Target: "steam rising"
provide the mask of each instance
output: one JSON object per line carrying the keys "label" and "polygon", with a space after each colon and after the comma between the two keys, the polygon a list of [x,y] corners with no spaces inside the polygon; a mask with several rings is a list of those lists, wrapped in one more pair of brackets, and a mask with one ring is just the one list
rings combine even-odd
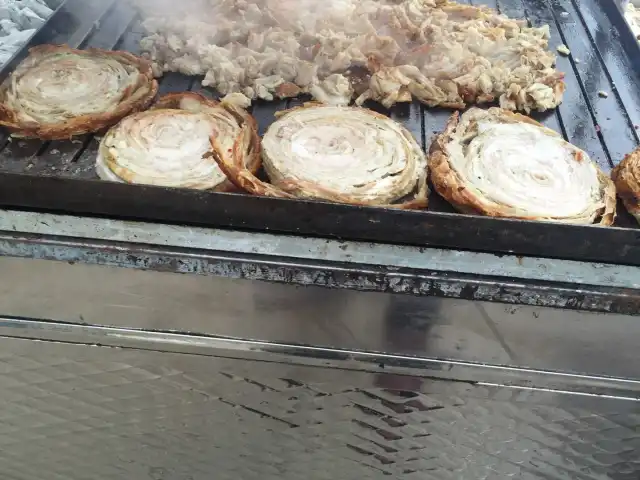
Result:
{"label": "steam rising", "polygon": [[[276,26],[288,26],[293,27],[299,32],[307,30],[313,31],[318,22],[325,22],[333,18],[350,17],[355,9],[356,2],[349,0],[260,0],[256,1],[238,0],[185,0],[180,2],[179,18],[176,18],[176,2],[169,0],[132,0],[145,17],[169,17],[175,20],[197,21],[211,25],[215,25],[218,15],[225,14],[225,19],[235,22],[247,20],[251,22],[250,27],[257,27],[262,30]],[[248,27],[242,31],[249,31]]]}
{"label": "steam rising", "polygon": [[563,89],[562,75],[554,70],[555,55],[547,51],[548,28],[528,28],[521,22],[509,19],[488,9],[450,3],[446,0],[198,0],[181,0],[179,11],[174,0],[133,0],[144,14],[144,26],[150,34],[141,43],[142,50],[153,62],[156,75],[171,71],[204,76],[203,85],[215,87],[222,95],[241,92],[250,99],[298,96],[301,92],[311,93],[317,98],[337,104],[349,103],[353,96],[359,104],[370,98],[388,106],[415,98],[429,105],[461,107],[468,102],[482,103],[500,99],[502,106],[513,109],[552,108],[559,103]]}

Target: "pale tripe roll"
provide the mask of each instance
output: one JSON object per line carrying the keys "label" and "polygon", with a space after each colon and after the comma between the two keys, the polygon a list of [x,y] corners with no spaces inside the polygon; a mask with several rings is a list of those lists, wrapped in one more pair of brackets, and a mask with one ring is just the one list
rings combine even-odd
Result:
{"label": "pale tripe roll", "polygon": [[499,217],[552,221],[576,224],[612,224],[615,217],[615,187],[611,181],[588,156],[585,152],[567,142],[556,132],[527,117],[497,108],[486,109],[472,108],[461,116],[454,114],[443,133],[436,138],[432,144],[429,161],[431,179],[437,192],[461,211]]}
{"label": "pale tripe roll", "polygon": [[640,148],[638,148],[626,156],[622,162],[615,167],[612,172],[612,178],[615,184],[618,195],[622,200],[625,207],[636,220],[640,223]]}
{"label": "pale tripe roll", "polygon": [[189,93],[167,95],[160,99],[154,109],[129,116],[110,129],[101,142],[96,163],[96,171],[99,177],[105,180],[170,187],[180,187],[198,189],[230,190],[233,186],[211,156],[210,136],[215,136],[224,150],[233,151],[245,129],[249,132],[249,141],[245,147],[239,149],[245,166],[255,172],[260,166],[259,144],[253,119],[245,112],[234,106],[209,100],[197,94]]}
{"label": "pale tripe roll", "polygon": [[157,92],[157,83],[153,78],[151,64],[146,60],[126,52],[97,49],[77,50],[66,46],[42,45],[30,50],[29,55],[0,86],[0,124],[8,128],[16,136],[46,139],[62,139],[89,132],[94,132],[117,123],[123,117],[135,111],[142,110],[150,104]]}
{"label": "pale tripe roll", "polygon": [[272,185],[267,184],[233,167],[222,151],[217,160],[230,179],[242,188],[253,193],[272,196],[314,198],[344,203],[409,208],[427,207],[426,158],[413,136],[403,126],[387,117],[366,109],[312,104],[285,112],[269,127],[262,140],[263,165]]}

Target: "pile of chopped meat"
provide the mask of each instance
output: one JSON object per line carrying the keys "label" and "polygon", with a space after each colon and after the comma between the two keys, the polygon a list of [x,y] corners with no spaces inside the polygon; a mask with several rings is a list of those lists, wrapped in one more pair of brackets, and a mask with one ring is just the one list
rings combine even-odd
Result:
{"label": "pile of chopped meat", "polygon": [[163,11],[155,0],[137,0],[145,16],[144,25],[149,34],[141,42],[143,54],[152,60],[156,75],[171,71],[192,75],[204,75],[203,85],[213,87],[222,95],[241,93],[251,100],[294,97],[307,92],[320,102],[344,106],[354,100],[359,105],[370,98],[387,106],[416,99],[427,105],[461,108],[470,103],[499,102],[500,106],[512,110],[544,110],[556,107],[560,102],[564,89],[563,74],[555,69],[555,55],[548,50],[549,27],[531,28],[523,21],[511,19],[485,7],[476,7],[440,0],[187,0],[181,1],[181,15]]}

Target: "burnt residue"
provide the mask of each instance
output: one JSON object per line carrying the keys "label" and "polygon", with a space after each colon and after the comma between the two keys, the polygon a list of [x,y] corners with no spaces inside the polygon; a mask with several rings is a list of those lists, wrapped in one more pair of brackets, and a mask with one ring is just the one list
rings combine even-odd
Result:
{"label": "burnt residue", "polygon": [[108,242],[89,240],[73,240],[29,234],[0,234],[0,255],[98,264],[174,273],[208,275],[332,288],[450,298],[461,298],[480,301],[493,301],[511,304],[563,308],[611,313],[636,314],[640,311],[640,294],[634,289],[582,285],[556,282],[511,280],[501,277],[443,272],[432,272],[415,269],[388,269],[380,266],[349,264],[283,258],[179,248],[171,248],[121,242]]}
{"label": "burnt residue", "polygon": [[343,74],[348,78],[351,85],[356,95],[359,96],[365,92],[368,88],[369,82],[371,77],[371,73],[369,69],[364,66],[356,65],[351,65]]}

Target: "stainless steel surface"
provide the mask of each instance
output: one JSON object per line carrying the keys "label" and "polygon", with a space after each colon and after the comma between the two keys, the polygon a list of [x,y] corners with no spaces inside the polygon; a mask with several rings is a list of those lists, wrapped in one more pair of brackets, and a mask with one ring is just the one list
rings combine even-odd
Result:
{"label": "stainless steel surface", "polygon": [[9,231],[0,234],[0,255],[100,264],[149,270],[263,280],[291,284],[371,291],[495,301],[516,304],[547,306],[637,315],[640,298],[636,268],[615,265],[593,264],[511,256],[498,256],[413,247],[401,247],[232,231],[212,230],[141,223],[94,220],[59,216],[4,212],[3,227]]}
{"label": "stainless steel surface", "polygon": [[537,389],[441,380],[415,375],[396,375],[311,367],[299,364],[293,355],[285,362],[263,362],[195,355],[0,339],[0,462],[3,480],[103,480],[128,478],[136,480],[275,479],[369,479],[388,478],[469,480],[486,479],[637,479],[640,468],[637,452],[640,447],[638,398],[587,396]]}
{"label": "stainless steel surface", "polygon": [[631,288],[640,288],[640,277],[637,267],[541,258],[525,257],[461,251],[359,242],[352,242],[306,237],[296,237],[263,233],[226,230],[149,223],[8,210],[0,210],[0,231],[31,233],[44,236],[49,235],[153,245],[168,247],[230,252],[240,254],[254,254],[312,260],[324,260],[341,263],[371,265],[399,268],[409,267],[429,271],[443,271],[532,280],[568,282],[578,284]]}
{"label": "stainless steel surface", "polygon": [[284,365],[293,365],[374,373],[381,375],[405,375],[467,383],[476,386],[497,386],[524,390],[561,392],[583,397],[601,397],[630,400],[640,402],[640,380],[627,379],[562,372],[553,372],[517,367],[491,365],[452,360],[443,360],[404,355],[312,346],[228,338],[216,336],[140,330],[128,328],[73,324],[6,317],[0,317],[0,337],[58,342],[70,345],[90,345],[197,355],[240,360],[251,360]]}
{"label": "stainless steel surface", "polygon": [[[133,480],[284,479],[417,478],[462,480],[495,479],[637,479],[640,474],[640,352],[637,348],[640,326],[637,316],[531,306],[537,302],[604,310],[623,304],[632,309],[639,281],[633,268],[376,245],[4,211],[0,222],[0,356],[0,478],[8,480]],[[440,298],[428,290],[406,289],[406,272],[439,286]],[[484,296],[510,304],[452,298],[472,287],[471,298]],[[595,302],[618,287],[611,304]],[[571,295],[583,298],[566,305]]]}
{"label": "stainless steel surface", "polygon": [[150,330],[191,332],[273,342],[333,347],[418,356],[626,377],[640,379],[640,351],[637,347],[640,325],[637,317],[463,300],[331,289],[202,275],[189,275],[52,261],[0,258],[0,271],[4,273],[0,287],[0,312],[5,315],[78,323],[97,324]]}
{"label": "stainless steel surface", "polygon": [[638,316],[597,312],[621,308],[637,314],[637,268],[337,241],[6,211],[0,214],[0,403],[0,479],[5,480],[110,480],[282,479],[417,478],[464,480],[517,478],[530,479],[637,479],[640,475],[640,355]]}

